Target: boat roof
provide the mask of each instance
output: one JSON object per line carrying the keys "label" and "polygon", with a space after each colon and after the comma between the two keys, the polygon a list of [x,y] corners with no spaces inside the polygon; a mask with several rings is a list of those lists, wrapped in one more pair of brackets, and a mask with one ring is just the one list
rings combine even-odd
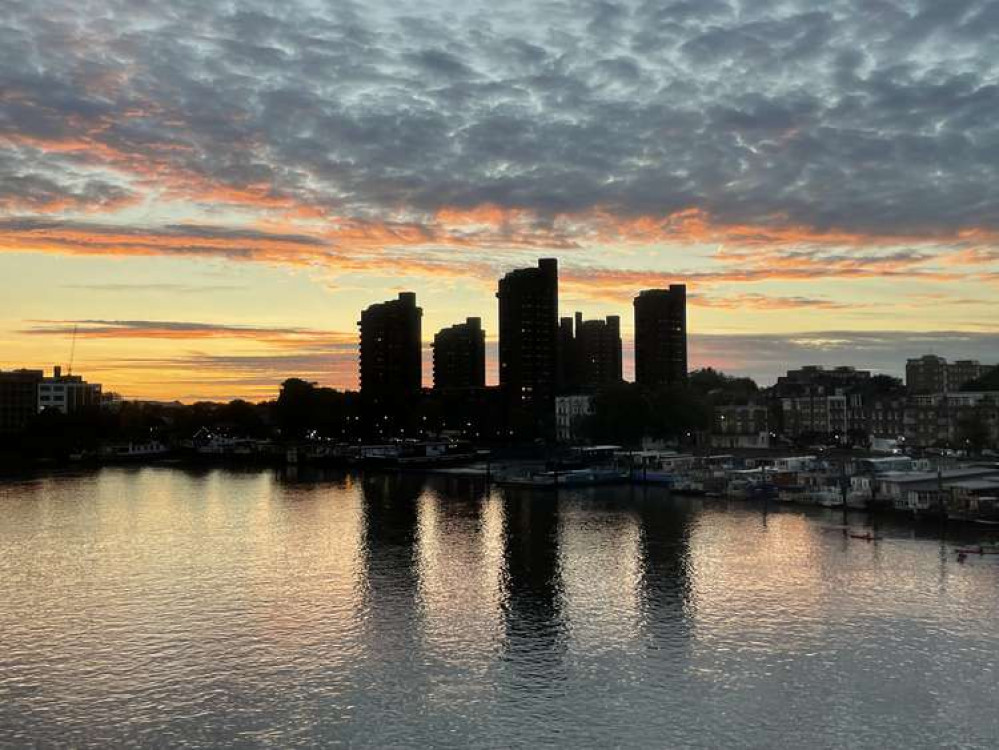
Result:
{"label": "boat roof", "polygon": [[994,475],[999,479],[999,470],[984,468],[963,468],[946,470],[939,472],[887,472],[878,476],[878,479],[901,483],[915,483],[940,480],[947,481],[953,480],[958,481],[965,479],[981,478]]}

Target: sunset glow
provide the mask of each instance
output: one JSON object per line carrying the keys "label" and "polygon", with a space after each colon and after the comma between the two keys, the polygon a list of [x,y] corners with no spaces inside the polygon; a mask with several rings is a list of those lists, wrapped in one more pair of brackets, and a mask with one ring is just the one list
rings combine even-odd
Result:
{"label": "sunset glow", "polygon": [[225,3],[15,2],[0,14],[0,368],[65,366],[76,330],[75,371],[127,397],[161,399],[274,398],[281,380],[292,375],[336,387],[356,387],[356,325],[360,309],[405,289],[417,292],[426,343],[436,330],[474,315],[484,319],[491,382],[495,382],[496,281],[504,272],[547,256],[559,258],[561,314],[622,315],[626,378],[631,374],[632,299],[640,289],[686,282],[689,292],[690,363],[772,381],[779,371],[801,364],[848,364],[899,375],[907,358],[926,354],[994,360],[999,344],[999,183],[994,7],[978,2],[935,5],[932,14],[915,0],[885,2],[777,0],[755,3],[495,3]]}

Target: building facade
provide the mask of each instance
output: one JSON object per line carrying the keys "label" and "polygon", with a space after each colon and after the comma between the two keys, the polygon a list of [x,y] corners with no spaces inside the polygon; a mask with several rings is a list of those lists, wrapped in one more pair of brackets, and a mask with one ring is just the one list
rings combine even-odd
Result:
{"label": "building facade", "polygon": [[608,316],[603,320],[583,320],[581,313],[576,313],[576,363],[579,373],[580,386],[585,389],[595,390],[622,382],[623,377],[622,362],[622,345],[619,316]]}
{"label": "building facade", "polygon": [[592,392],[623,381],[622,359],[622,346],[619,316],[607,316],[605,320],[584,320],[581,313],[577,312],[574,318],[561,318],[558,337],[559,365],[559,391],[569,393],[583,391]]}
{"label": "building facade", "polygon": [[749,403],[747,404],[736,404],[716,405],[713,409],[713,421],[711,437],[711,446],[721,448],[768,448],[776,434],[771,434],[770,409],[766,403]]}
{"label": "building facade", "polygon": [[40,370],[22,370],[8,371],[0,371],[0,434],[17,432],[23,429],[38,412],[38,387],[44,377],[44,372]]}
{"label": "building facade", "polygon": [[554,258],[539,259],[537,268],[518,269],[507,274],[499,281],[497,296],[499,307],[499,381],[508,401],[518,431],[547,432],[553,410],[558,377],[558,285],[557,262]]}
{"label": "building facade", "polygon": [[556,416],[556,437],[559,442],[567,443],[576,442],[582,439],[581,426],[582,421],[593,412],[593,398],[590,394],[558,395],[555,402]]}
{"label": "building facade", "polygon": [[401,292],[396,300],[371,305],[363,311],[359,322],[360,330],[360,387],[362,395],[378,397],[402,397],[419,393],[422,383],[421,330],[422,309],[416,305],[416,295],[411,292]]}
{"label": "building facade", "polygon": [[635,380],[639,385],[653,387],[677,385],[687,381],[686,285],[675,284],[666,289],[643,290],[634,300],[635,342]]}
{"label": "building facade", "polygon": [[904,417],[904,435],[907,446],[928,447],[945,445],[960,448],[999,447],[999,392],[959,392],[952,393],[916,394],[909,399]]}
{"label": "building facade", "polygon": [[933,355],[925,355],[919,358],[909,359],[906,364],[906,386],[911,394],[928,394],[958,391],[966,384],[984,376],[994,369],[995,365],[984,365],[976,360],[958,360],[950,364],[945,358]]}
{"label": "building facade", "polygon": [[899,394],[897,395],[888,395],[872,398],[868,408],[869,422],[869,430],[872,437],[894,439],[905,436],[905,418],[908,400],[905,395]]}
{"label": "building facade", "polygon": [[850,434],[867,433],[869,424],[862,394],[848,393],[839,390],[833,394],[810,395],[781,398],[781,409],[783,433],[790,438],[811,434],[828,436],[839,442],[846,442]]}
{"label": "building facade", "polygon": [[37,410],[39,412],[49,409],[57,410],[65,414],[73,413],[83,408],[102,405],[102,385],[86,383],[81,376],[63,375],[60,367],[56,366],[52,377],[44,377],[38,385]]}
{"label": "building facade", "polygon": [[433,343],[433,386],[435,390],[479,387],[485,387],[485,334],[479,317],[469,317],[465,322],[441,330],[435,335]]}
{"label": "building facade", "polygon": [[794,370],[789,370],[785,375],[778,377],[774,390],[777,395],[782,397],[787,396],[820,395],[862,389],[871,381],[871,372],[848,366],[840,366],[830,369],[814,365],[810,365]]}

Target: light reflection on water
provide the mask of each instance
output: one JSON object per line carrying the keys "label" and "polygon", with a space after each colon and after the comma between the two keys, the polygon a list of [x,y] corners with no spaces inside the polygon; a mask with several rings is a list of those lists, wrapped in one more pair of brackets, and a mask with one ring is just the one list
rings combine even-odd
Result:
{"label": "light reflection on water", "polygon": [[959,565],[937,530],[884,524],[885,542],[871,545],[822,528],[842,518],[831,511],[763,513],[760,508],[670,498],[658,489],[614,488],[554,494],[504,491],[467,480],[380,475],[285,478],[268,471],[111,469],[0,484],[0,742],[1,746],[298,746],[327,745],[497,747],[519,746],[774,747],[993,747],[999,744],[999,560],[981,557]]}

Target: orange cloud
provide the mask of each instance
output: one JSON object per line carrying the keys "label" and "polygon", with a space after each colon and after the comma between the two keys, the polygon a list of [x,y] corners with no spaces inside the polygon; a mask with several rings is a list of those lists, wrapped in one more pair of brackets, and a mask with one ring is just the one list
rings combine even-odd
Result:
{"label": "orange cloud", "polygon": [[74,335],[87,338],[108,339],[161,339],[184,340],[223,339],[246,339],[270,346],[289,347],[305,350],[312,348],[328,349],[347,346],[357,346],[356,334],[336,331],[324,331],[312,329],[248,326],[176,321],[110,320],[82,320],[78,321],[28,321],[34,325],[20,331],[21,334],[44,336],[63,336]]}

